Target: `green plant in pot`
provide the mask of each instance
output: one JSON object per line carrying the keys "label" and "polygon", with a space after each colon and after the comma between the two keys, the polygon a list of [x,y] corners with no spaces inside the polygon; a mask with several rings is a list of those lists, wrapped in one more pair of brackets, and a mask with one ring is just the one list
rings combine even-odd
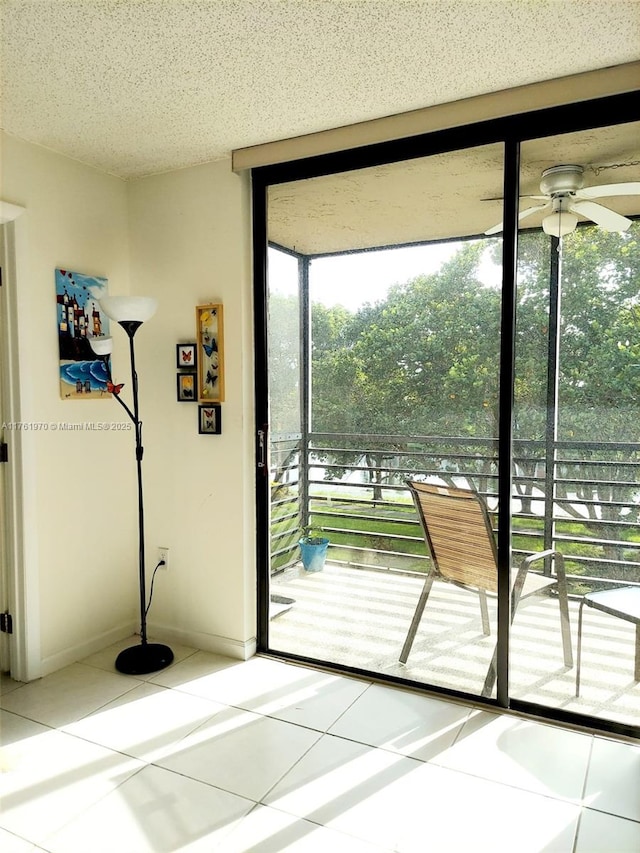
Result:
{"label": "green plant in pot", "polygon": [[322,530],[308,525],[302,529],[302,534],[298,543],[300,547],[303,566],[306,571],[313,572],[317,572],[323,569],[325,562],[330,539],[322,535]]}

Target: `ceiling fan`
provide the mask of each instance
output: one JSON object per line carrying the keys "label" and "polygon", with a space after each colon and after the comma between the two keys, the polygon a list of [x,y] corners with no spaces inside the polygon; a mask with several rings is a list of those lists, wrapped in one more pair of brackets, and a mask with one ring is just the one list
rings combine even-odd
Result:
{"label": "ceiling fan", "polygon": [[[604,230],[622,232],[627,230],[632,224],[632,220],[592,200],[610,196],[640,195],[640,181],[625,182],[589,187],[584,187],[584,167],[577,165],[559,165],[547,169],[542,173],[540,185],[541,195],[528,195],[523,197],[544,202],[524,209],[518,215],[519,222],[544,208],[550,208],[552,212],[541,221],[544,232],[559,238],[574,231],[578,223],[578,214],[592,221]],[[500,222],[483,233],[490,235],[500,232],[504,225]]]}

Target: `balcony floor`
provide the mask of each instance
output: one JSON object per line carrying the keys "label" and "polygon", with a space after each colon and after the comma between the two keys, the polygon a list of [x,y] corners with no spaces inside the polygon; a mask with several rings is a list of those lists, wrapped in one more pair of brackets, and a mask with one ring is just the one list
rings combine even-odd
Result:
{"label": "balcony floor", "polygon": [[[275,607],[270,624],[270,647],[274,650],[357,668],[384,675],[399,676],[420,683],[480,694],[495,644],[495,608],[490,601],[492,637],[483,636],[477,596],[448,584],[435,582],[406,667],[397,661],[424,581],[419,578],[390,572],[351,568],[328,562],[322,572],[307,573],[299,564],[272,578],[271,595],[294,600],[289,609]],[[512,630],[510,690],[512,697],[636,726],[640,725],[640,682],[634,681],[635,629],[631,624],[585,607],[584,613],[580,699],[575,697],[575,670],[564,667],[557,599],[542,594],[521,601]],[[571,632],[575,660],[577,640],[578,600],[570,602]]]}

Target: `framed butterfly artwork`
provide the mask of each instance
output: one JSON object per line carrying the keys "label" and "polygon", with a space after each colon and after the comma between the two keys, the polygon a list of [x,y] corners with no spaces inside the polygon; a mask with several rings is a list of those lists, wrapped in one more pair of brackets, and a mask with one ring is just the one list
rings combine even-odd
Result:
{"label": "framed butterfly artwork", "polygon": [[199,405],[198,422],[198,430],[199,434],[221,434],[221,405],[217,404]]}
{"label": "framed butterfly artwork", "polygon": [[224,361],[223,338],[223,306],[218,303],[197,306],[196,313],[197,352],[196,357],[197,367],[197,398],[200,403],[220,403],[224,401]]}
{"label": "framed butterfly artwork", "polygon": [[176,367],[179,369],[196,370],[196,357],[197,348],[195,343],[182,343],[176,345]]}
{"label": "framed butterfly artwork", "polygon": [[184,372],[177,374],[177,402],[194,402],[196,398],[196,373],[191,373]]}

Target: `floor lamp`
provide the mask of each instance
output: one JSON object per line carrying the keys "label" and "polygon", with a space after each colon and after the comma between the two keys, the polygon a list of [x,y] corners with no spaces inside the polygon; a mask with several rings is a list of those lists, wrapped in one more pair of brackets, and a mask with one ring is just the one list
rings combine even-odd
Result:
{"label": "floor lamp", "polygon": [[115,665],[117,670],[126,674],[142,674],[161,670],[173,662],[173,651],[166,645],[147,642],[146,618],[148,609],[146,591],[145,559],[144,515],[142,480],[142,460],[143,456],[142,433],[142,424],[139,417],[138,380],[135,363],[134,337],[139,327],[153,316],[157,307],[157,301],[152,297],[112,296],[98,300],[101,310],[124,329],[129,338],[133,405],[133,411],[119,396],[121,387],[113,384],[110,366],[112,337],[91,337],[90,343],[93,350],[105,364],[108,381],[107,387],[119,404],[124,408],[134,425],[138,499],[140,627],[141,644],[126,649],[118,655]]}

